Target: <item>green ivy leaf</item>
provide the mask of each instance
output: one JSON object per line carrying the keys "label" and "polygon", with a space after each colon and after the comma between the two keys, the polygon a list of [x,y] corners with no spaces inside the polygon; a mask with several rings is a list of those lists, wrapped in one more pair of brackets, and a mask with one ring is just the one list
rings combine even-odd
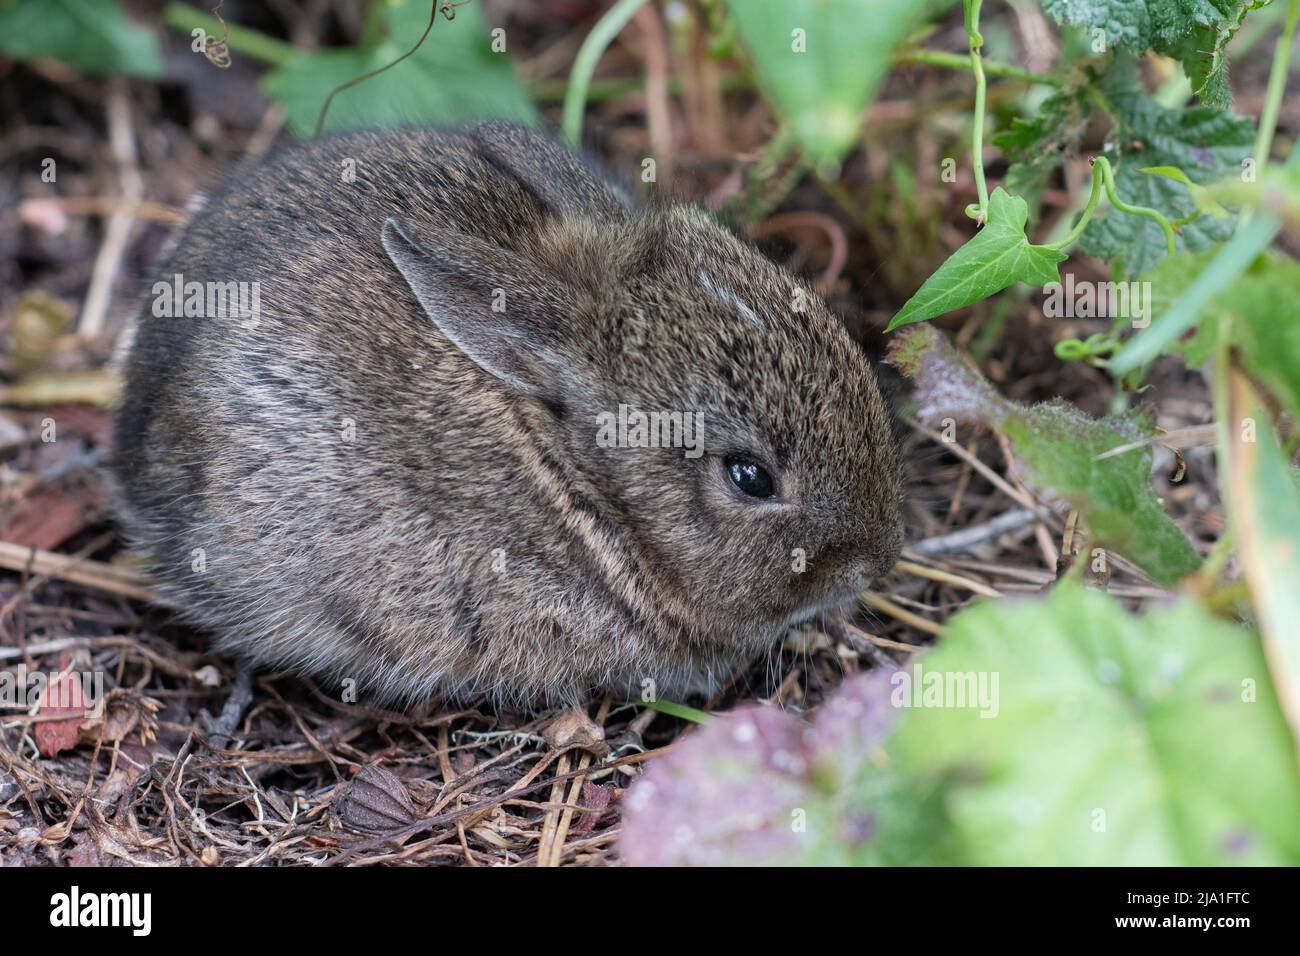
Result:
{"label": "green ivy leaf", "polygon": [[1214,618],[1189,601],[1134,617],[1107,595],[1066,580],[1044,600],[979,604],[952,617],[938,648],[919,659],[917,681],[974,675],[996,676],[996,716],[986,719],[987,709],[922,705],[906,712],[887,748],[901,777],[923,793],[931,786],[945,789],[945,814],[931,823],[938,830],[952,828],[961,854],[985,865],[1251,865],[1300,863],[1300,784],[1292,744],[1254,634]]}
{"label": "green ivy leaf", "polygon": [[55,59],[89,74],[117,72],[152,78],[161,76],[161,59],[157,37],[151,30],[137,26],[128,19],[118,0],[0,0],[0,52],[17,60]]}
{"label": "green ivy leaf", "polygon": [[1041,0],[1044,11],[1059,23],[1083,27],[1088,30],[1103,29],[1108,44],[1118,43],[1139,54],[1154,46],[1165,46],[1195,30],[1198,25],[1213,25],[1226,21],[1238,5],[1237,0]]}
{"label": "green ivy leaf", "polygon": [[[327,131],[369,127],[420,124],[452,124],[477,119],[506,119],[535,123],[536,113],[525,89],[516,78],[508,55],[491,51],[488,29],[478,5],[460,6],[453,21],[438,17],[420,49],[400,64],[337,94],[324,123]],[[382,16],[386,37],[370,45],[348,49],[325,50],[305,55],[273,70],[261,81],[266,92],[285,106],[290,128],[299,135],[311,135],[324,100],[335,87],[391,63],[414,46],[428,25],[430,8],[426,0],[387,0]]]}
{"label": "green ivy leaf", "polygon": [[1025,200],[998,187],[990,197],[988,220],[976,235],[948,258],[892,319],[887,330],[926,320],[986,298],[1021,280],[1039,286],[1060,281],[1058,265],[1068,257],[1058,250],[1030,244],[1025,232],[1028,210]]}
{"label": "green ivy leaf", "polygon": [[[1101,83],[1116,124],[1116,146],[1105,154],[1115,168],[1115,186],[1120,197],[1131,204],[1157,209],[1173,221],[1193,214],[1197,206],[1187,187],[1171,179],[1143,174],[1142,167],[1177,167],[1198,185],[1241,170],[1241,161],[1250,156],[1254,145],[1253,122],[1226,112],[1207,108],[1169,109],[1160,105],[1142,89],[1133,57],[1119,56]],[[1079,244],[1086,254],[1115,263],[1126,277],[1135,277],[1147,271],[1166,254],[1164,235],[1155,221],[1109,209],[1086,227]],[[1183,226],[1178,241],[1180,247],[1193,253],[1230,236],[1234,220],[1202,216]]]}
{"label": "green ivy leaf", "polygon": [[953,0],[926,0],[902,4],[893,0],[784,0],[776,3],[728,0],[726,6],[737,25],[740,37],[752,60],[759,85],[814,166],[837,163],[859,139],[862,116],[889,67],[889,56],[931,13],[951,7]]}
{"label": "green ivy leaf", "polygon": [[889,360],[916,382],[917,419],[933,423],[947,417],[984,424],[1002,431],[1011,440],[1024,480],[1041,492],[1067,499],[1085,518],[1094,546],[1112,548],[1128,557],[1157,583],[1172,584],[1198,568],[1201,561],[1188,539],[1164,511],[1150,484],[1152,453],[1149,445],[1099,460],[1104,452],[1151,437],[1151,423],[1139,414],[1092,419],[1064,401],[1026,407],[1002,397],[934,328],[924,325],[897,336],[891,344]]}

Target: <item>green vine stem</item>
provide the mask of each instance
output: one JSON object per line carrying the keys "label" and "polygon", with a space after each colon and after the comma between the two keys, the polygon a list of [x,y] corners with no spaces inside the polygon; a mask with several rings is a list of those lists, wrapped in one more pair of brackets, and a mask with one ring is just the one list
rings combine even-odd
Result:
{"label": "green vine stem", "polygon": [[[928,65],[951,69],[966,70],[974,70],[971,58],[967,55],[923,49],[900,50],[891,56],[891,61],[897,65]],[[1047,74],[1042,74],[1008,64],[980,59],[984,74],[1011,79],[1016,79],[1035,84],[1051,86],[1059,88],[1065,85],[1064,78]]]}
{"label": "green vine stem", "polygon": [[1070,233],[1058,242],[1048,244],[1048,248],[1063,250],[1078,239],[1094,215],[1103,188],[1110,204],[1122,212],[1151,219],[1159,225],[1165,235],[1168,255],[1172,257],[1176,254],[1176,235],[1174,227],[1170,220],[1157,210],[1147,207],[1131,205],[1120,198],[1115,188],[1112,170],[1108,160],[1103,156],[1097,156],[1092,162],[1092,186],[1088,201],[1079,220]]}
{"label": "green vine stem", "polygon": [[1067,339],[1057,343],[1054,349],[1055,356],[1066,361],[1084,361],[1098,367],[1104,367],[1106,363],[1104,357],[1112,353],[1119,347],[1119,343],[1112,333],[1099,333],[1091,334],[1086,340]]}
{"label": "green vine stem", "polygon": [[570,144],[580,145],[588,89],[598,60],[614,38],[647,0],[619,0],[601,18],[583,41],[575,59],[563,105],[562,124],[563,135]]}
{"label": "green vine stem", "polygon": [[967,208],[966,213],[982,225],[986,219],[989,201],[989,196],[983,168],[983,130],[985,115],[986,82],[981,55],[983,39],[979,31],[979,19],[982,0],[963,0],[965,23],[970,48],[969,59],[975,82],[975,97],[972,136],[972,161],[978,199],[978,203]]}

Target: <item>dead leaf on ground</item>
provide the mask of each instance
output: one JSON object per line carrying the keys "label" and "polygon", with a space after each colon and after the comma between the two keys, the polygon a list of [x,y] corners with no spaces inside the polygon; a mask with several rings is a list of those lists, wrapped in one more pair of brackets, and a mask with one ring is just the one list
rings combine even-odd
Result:
{"label": "dead leaf on ground", "polygon": [[399,828],[419,820],[419,813],[405,784],[391,772],[373,763],[360,769],[352,780],[344,785],[337,807],[337,813],[341,822],[350,829],[366,832],[382,832]]}

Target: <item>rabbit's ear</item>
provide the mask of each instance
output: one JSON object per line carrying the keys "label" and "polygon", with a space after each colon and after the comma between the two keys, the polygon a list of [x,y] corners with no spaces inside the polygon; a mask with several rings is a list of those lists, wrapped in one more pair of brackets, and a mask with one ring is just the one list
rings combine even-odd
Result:
{"label": "rabbit's ear", "polygon": [[503,122],[488,122],[477,127],[472,135],[477,150],[484,159],[515,178],[555,215],[561,217],[584,216],[618,221],[625,218],[632,209],[632,199],[626,192],[606,179],[573,152],[532,129]]}
{"label": "rabbit's ear", "polygon": [[381,240],[387,255],[405,279],[424,311],[453,344],[482,368],[518,390],[547,400],[569,372],[561,345],[564,317],[572,311],[572,295],[561,283],[545,274],[524,257],[468,234],[440,230],[432,240],[417,241],[400,221],[389,217],[382,228]]}

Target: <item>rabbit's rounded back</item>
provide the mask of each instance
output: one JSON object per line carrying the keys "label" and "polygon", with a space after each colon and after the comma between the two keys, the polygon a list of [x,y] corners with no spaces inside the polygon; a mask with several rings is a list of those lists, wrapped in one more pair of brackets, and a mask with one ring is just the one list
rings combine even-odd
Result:
{"label": "rabbit's rounded back", "polygon": [[[349,681],[388,701],[481,694],[523,704],[575,703],[594,690],[678,694],[709,687],[800,619],[843,603],[891,565],[901,543],[899,467],[888,415],[867,359],[816,295],[697,208],[665,202],[642,208],[569,151],[531,131],[493,123],[467,132],[399,131],[349,134],[287,149],[259,168],[238,171],[200,210],[142,302],[116,444],[126,526],[169,594],[225,648],[263,664]],[[770,495],[746,495],[734,482],[737,463],[771,477]],[[242,307],[213,308],[213,287]]]}

